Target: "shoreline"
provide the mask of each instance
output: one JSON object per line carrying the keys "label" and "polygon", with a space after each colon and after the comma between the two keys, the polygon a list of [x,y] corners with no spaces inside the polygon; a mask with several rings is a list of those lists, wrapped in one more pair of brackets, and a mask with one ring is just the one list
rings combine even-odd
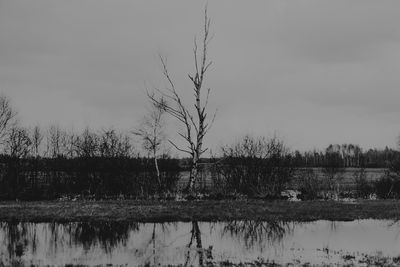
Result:
{"label": "shoreline", "polygon": [[0,222],[121,222],[160,222],[217,221],[248,220],[311,221],[321,220],[344,221],[349,221],[361,219],[385,219],[400,220],[400,200],[360,200],[353,202],[327,201],[310,201],[292,202],[281,200],[274,201],[252,200],[231,200],[213,201],[209,200],[199,201],[154,201],[118,200],[96,201],[42,201],[28,202],[0,201]]}

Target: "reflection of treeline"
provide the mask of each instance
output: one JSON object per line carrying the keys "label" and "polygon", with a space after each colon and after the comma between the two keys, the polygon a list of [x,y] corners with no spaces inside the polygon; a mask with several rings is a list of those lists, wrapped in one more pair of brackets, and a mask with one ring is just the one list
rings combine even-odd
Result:
{"label": "reflection of treeline", "polygon": [[[0,264],[22,266],[38,251],[44,251],[46,255],[57,256],[75,248],[82,248],[85,254],[82,259],[86,256],[92,257],[93,250],[100,248],[102,253],[107,254],[112,261],[112,254],[123,249],[128,253],[134,255],[139,262],[143,262],[145,266],[157,266],[164,262],[166,252],[179,253],[171,255],[177,257],[174,261],[181,260],[181,266],[209,266],[220,265],[213,255],[215,245],[220,250],[219,244],[209,243],[213,241],[212,236],[232,238],[233,242],[244,245],[244,249],[251,250],[257,247],[263,250],[268,245],[276,247],[286,235],[291,234],[294,224],[280,221],[239,221],[212,223],[204,223],[193,221],[187,223],[188,228],[180,228],[173,224],[144,224],[133,222],[101,221],[62,223],[42,223],[44,224],[10,222],[6,223],[0,223],[0,234],[3,238],[0,242],[0,247],[7,248],[8,254],[0,260]],[[184,253],[178,252],[182,248]],[[125,250],[128,245],[131,249]]]}
{"label": "reflection of treeline", "polygon": [[[105,253],[111,253],[113,249],[121,245],[125,246],[130,236],[130,233],[139,231],[139,223],[133,222],[106,222],[100,221],[98,222],[78,222],[62,224],[54,223],[39,224],[31,223],[22,223],[16,222],[0,223],[0,231],[3,235],[3,244],[7,249],[9,259],[14,260],[19,258],[29,251],[33,255],[36,251],[37,247],[41,245],[49,245],[52,250],[62,249],[63,250],[73,246],[82,246],[85,252],[99,245]],[[38,240],[43,237],[46,238],[44,243]]]}

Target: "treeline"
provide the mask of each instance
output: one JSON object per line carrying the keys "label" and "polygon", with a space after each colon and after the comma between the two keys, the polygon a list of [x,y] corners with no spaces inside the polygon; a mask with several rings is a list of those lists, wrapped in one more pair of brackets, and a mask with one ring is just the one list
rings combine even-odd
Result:
{"label": "treeline", "polygon": [[1,169],[0,182],[0,199],[50,199],[57,198],[67,195],[81,195],[102,198],[122,195],[126,197],[139,196],[143,197],[160,193],[171,193],[175,190],[181,168],[177,159],[172,159],[165,155],[160,156],[158,163],[161,170],[160,177],[156,177],[153,159],[140,154],[134,150],[134,141],[129,134],[120,133],[113,129],[95,131],[88,128],[79,133],[72,131],[67,131],[56,125],[52,125],[46,130],[36,127],[29,129],[13,124],[4,135],[3,152],[0,158]]}
{"label": "treeline", "polygon": [[[345,168],[352,167],[359,169],[353,179],[358,196],[365,197],[375,193],[380,197],[400,197],[400,152],[391,149],[363,151],[359,146],[350,144],[328,146],[325,150],[308,152],[290,151],[281,139],[276,137],[270,138],[245,136],[232,144],[222,146],[216,156],[208,159],[203,158],[173,159],[166,153],[162,153],[164,139],[161,119],[162,109],[158,108],[136,131],[124,132],[112,128],[100,130],[87,128],[80,131],[66,130],[55,124],[43,129],[38,126],[31,128],[21,126],[15,119],[15,115],[6,97],[0,95],[0,139],[1,143],[0,166],[0,199],[24,199],[29,200],[83,197],[88,198],[147,198],[151,197],[172,198],[187,193],[193,197],[193,191],[186,191],[182,184],[183,171],[189,174],[189,183],[194,181],[195,192],[222,198],[241,196],[267,198],[280,198],[283,190],[290,189],[298,189],[306,199],[326,197],[328,191],[337,195],[343,194],[342,184]],[[377,181],[369,181],[364,168],[371,167],[386,168],[387,172]]]}
{"label": "treeline", "polygon": [[331,144],[324,150],[320,151],[316,150],[304,152],[295,151],[293,154],[295,167],[322,167],[331,164],[332,158],[334,157],[342,167],[365,168],[389,168],[392,162],[399,157],[399,151],[387,147],[384,149],[369,149],[365,151],[357,145],[351,144],[341,144],[343,145],[335,144]]}
{"label": "treeline", "polygon": [[[324,151],[309,153],[291,152],[282,141],[275,137],[268,139],[261,137],[246,136],[232,145],[222,147],[222,156],[215,160],[213,179],[216,191],[222,196],[237,194],[260,198],[276,198],[287,197],[291,194],[298,194],[299,198],[306,199],[370,198],[400,198],[400,152],[386,148],[382,150],[370,150],[363,152],[359,146],[351,145],[330,145]],[[384,168],[378,177],[369,177],[367,167],[375,167]],[[283,192],[288,189],[294,189],[297,193],[292,192],[282,196]],[[349,173],[348,167],[353,167]]]}
{"label": "treeline", "polygon": [[[54,124],[44,130],[39,127],[25,128],[13,124],[4,137],[4,152],[0,157],[1,172],[0,177],[0,199],[23,199],[30,200],[80,196],[99,199],[121,197],[126,198],[173,197],[182,192],[178,185],[183,171],[189,172],[191,165],[190,159],[174,159],[165,154],[158,158],[159,178],[156,172],[154,157],[140,155],[134,148],[141,145],[130,134],[111,129],[97,131],[87,128],[79,132],[65,130]],[[325,151],[309,153],[291,152],[279,138],[254,137],[247,135],[235,143],[221,147],[218,157],[201,159],[199,171],[209,178],[208,187],[196,182],[196,191],[223,198],[241,196],[264,198],[281,198],[281,192],[287,189],[298,189],[305,199],[324,198],[328,192],[340,195],[346,193],[340,187],[346,167],[354,167],[359,169],[354,176],[354,189],[359,197],[367,197],[375,192],[380,197],[400,197],[400,184],[397,178],[400,173],[400,153],[393,150],[372,150],[364,152],[356,146],[347,145],[330,145]],[[369,181],[364,167],[371,166],[363,163],[372,161],[383,163],[375,166],[384,167],[389,170],[377,181]],[[324,175],[317,178],[316,167]]]}

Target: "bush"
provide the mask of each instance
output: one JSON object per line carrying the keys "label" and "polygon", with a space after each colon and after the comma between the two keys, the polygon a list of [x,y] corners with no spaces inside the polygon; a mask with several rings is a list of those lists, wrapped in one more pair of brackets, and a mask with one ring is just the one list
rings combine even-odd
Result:
{"label": "bush", "polygon": [[311,200],[316,199],[318,198],[322,188],[321,187],[321,182],[318,178],[318,176],[314,171],[313,169],[305,169],[300,172],[299,176],[299,183],[298,187],[300,192],[301,192],[301,199],[306,200]]}
{"label": "bush", "polygon": [[374,183],[374,190],[377,195],[377,197],[384,199],[389,198],[399,198],[400,196],[400,181],[399,177],[386,174]]}
{"label": "bush", "polygon": [[243,194],[250,196],[265,197],[279,197],[281,192],[290,181],[294,174],[294,169],[291,161],[291,157],[282,141],[274,138],[268,140],[264,138],[254,138],[246,135],[242,140],[230,146],[226,146],[222,148],[222,160],[217,167],[220,174],[223,178],[227,191]]}
{"label": "bush", "polygon": [[44,158],[30,158],[17,160],[9,157],[2,157],[0,169],[0,199],[8,200],[15,199],[31,200],[54,199],[64,196],[82,195],[86,196],[93,195],[97,198],[102,198],[123,195],[127,197],[145,197],[157,194],[175,192],[179,178],[180,167],[177,160],[171,159],[159,159],[159,166],[161,170],[161,186],[157,181],[153,160],[146,158],[118,158],[86,157],[66,159],[61,157],[52,159]]}
{"label": "bush", "polygon": [[353,176],[356,188],[356,195],[357,197],[366,198],[371,194],[372,194],[374,190],[373,185],[369,182],[364,168],[361,168],[353,173]]}
{"label": "bush", "polygon": [[342,160],[339,152],[337,152],[327,151],[323,165],[322,171],[324,175],[324,183],[328,190],[333,191],[337,195],[341,194],[340,193],[340,189],[339,191],[341,181],[343,180],[343,175],[345,171],[345,169],[343,166]]}

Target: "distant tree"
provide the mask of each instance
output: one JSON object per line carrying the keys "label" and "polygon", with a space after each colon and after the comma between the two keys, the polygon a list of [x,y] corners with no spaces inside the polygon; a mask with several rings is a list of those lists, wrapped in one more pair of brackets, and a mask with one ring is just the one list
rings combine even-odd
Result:
{"label": "distant tree", "polygon": [[343,179],[343,175],[345,171],[344,163],[339,145],[335,146],[330,145],[326,150],[324,163],[323,166],[322,171],[326,180],[326,183],[329,189],[335,191],[335,193],[339,194],[339,189],[340,184],[339,182]]}
{"label": "distant tree", "polygon": [[67,156],[66,155],[67,139],[67,134],[65,130],[61,129],[59,125],[57,124],[53,124],[49,126],[47,133],[47,150],[46,152],[47,156],[54,158]]}
{"label": "distant tree", "polygon": [[[400,179],[400,154],[398,150],[397,153],[393,153],[393,154],[391,157],[389,166],[390,176],[395,179]],[[398,141],[398,147],[400,150],[400,134],[398,137],[397,143]]]}
{"label": "distant tree", "polygon": [[126,134],[122,134],[122,133],[118,135],[119,141],[118,143],[117,156],[118,157],[126,158],[131,157],[134,151],[134,147],[132,145],[130,137]]}
{"label": "distant tree", "polygon": [[80,136],[77,137],[75,143],[77,154],[80,157],[88,158],[97,156],[98,155],[99,147],[99,140],[98,136],[87,127]]}
{"label": "distant tree", "polygon": [[71,159],[77,156],[76,142],[77,142],[78,137],[76,133],[75,133],[73,129],[71,129],[67,131],[64,131],[63,146],[64,153],[63,153],[67,158]]}
{"label": "distant tree", "polygon": [[31,138],[30,138],[32,142],[32,148],[34,157],[38,158],[40,155],[40,147],[42,143],[44,136],[39,126],[35,126],[32,131]]}
{"label": "distant tree", "polygon": [[115,129],[110,128],[103,131],[99,136],[99,152],[101,157],[106,158],[129,157],[131,154],[132,148],[129,136],[121,133],[117,133]]}
{"label": "distant tree", "polygon": [[40,126],[37,125],[31,130],[30,135],[31,143],[32,141],[31,148],[31,153],[35,160],[33,162],[33,172],[31,178],[31,185],[33,189],[36,186],[39,174],[39,163],[41,155],[41,148],[42,142],[44,138],[44,135],[40,127]]}
{"label": "distant tree", "polygon": [[119,141],[119,139],[114,129],[106,129],[108,130],[104,130],[100,136],[100,145],[99,143],[100,156],[104,158],[112,158],[117,156],[118,147]]}
{"label": "distant tree", "polygon": [[165,140],[165,134],[164,129],[165,125],[164,123],[163,116],[165,112],[164,103],[161,99],[160,105],[153,103],[151,108],[148,113],[143,119],[138,129],[133,132],[133,133],[141,138],[143,147],[147,152],[151,153],[152,157],[153,157],[156,171],[157,179],[160,187],[161,185],[161,180],[159,167],[158,162],[158,154],[160,149],[162,145]]}
{"label": "distant tree", "polygon": [[210,25],[210,20],[207,15],[207,7],[204,13],[204,33],[201,45],[200,52],[196,38],[194,42],[194,61],[195,69],[194,74],[188,75],[193,85],[194,95],[194,111],[188,107],[189,104],[185,102],[181,95],[177,91],[174,83],[168,71],[166,59],[160,56],[161,63],[163,68],[163,74],[170,86],[165,91],[157,90],[160,96],[148,93],[149,99],[157,106],[161,106],[170,115],[177,119],[183,125],[184,131],[178,133],[184,140],[187,145],[184,149],[173,142],[169,141],[177,150],[190,155],[191,161],[191,170],[187,190],[191,193],[193,192],[195,183],[198,178],[198,163],[201,156],[207,149],[203,147],[204,138],[211,127],[215,117],[215,113],[211,119],[208,119],[207,106],[210,89],[208,89],[205,98],[203,95],[204,88],[203,87],[206,73],[212,62],[207,59],[207,47],[211,37],[209,33]]}
{"label": "distant tree", "polygon": [[6,182],[8,188],[11,196],[13,197],[17,197],[17,194],[21,192],[24,187],[26,183],[25,177],[20,174],[21,166],[20,159],[26,158],[31,150],[31,145],[32,143],[30,139],[28,130],[22,127],[21,127],[15,125],[8,131],[8,135],[5,142],[5,147],[6,151],[10,157],[10,161],[8,162],[7,171],[5,176]]}
{"label": "distant tree", "polygon": [[4,140],[7,135],[8,130],[13,123],[16,115],[16,113],[12,108],[10,99],[6,96],[2,94],[0,96],[0,143],[1,145],[4,141]]}
{"label": "distant tree", "polygon": [[18,159],[27,157],[31,149],[32,142],[29,136],[29,133],[27,129],[22,127],[16,126],[14,126],[10,129],[8,137],[6,140],[6,150],[11,157],[14,158],[18,158]]}

